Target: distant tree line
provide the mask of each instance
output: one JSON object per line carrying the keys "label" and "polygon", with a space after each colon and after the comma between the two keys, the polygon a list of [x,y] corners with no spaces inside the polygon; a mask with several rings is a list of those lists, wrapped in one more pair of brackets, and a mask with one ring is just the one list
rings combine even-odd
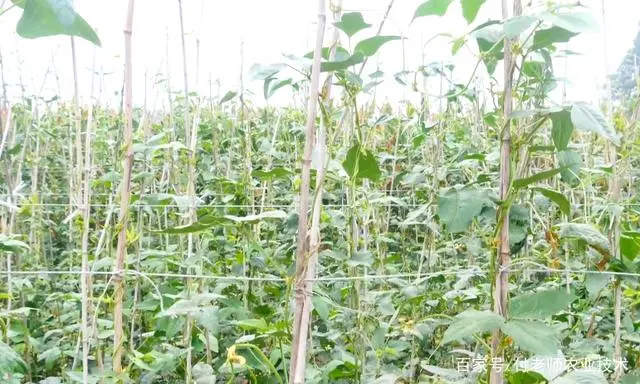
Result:
{"label": "distant tree line", "polygon": [[612,75],[612,95],[614,99],[623,101],[635,98],[638,94],[638,74],[640,66],[640,30],[634,40],[633,47],[627,52],[616,73]]}

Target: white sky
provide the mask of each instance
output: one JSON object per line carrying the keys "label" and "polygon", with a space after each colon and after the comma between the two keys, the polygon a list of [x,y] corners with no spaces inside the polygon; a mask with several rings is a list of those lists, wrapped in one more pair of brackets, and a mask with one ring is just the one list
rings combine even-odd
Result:
{"label": "white sky", "polygon": [[[266,64],[281,61],[282,53],[301,55],[313,49],[317,2],[312,0],[183,0],[188,59],[190,89],[195,89],[196,65],[195,36],[200,36],[200,92],[207,96],[209,92],[208,76],[221,81],[221,93],[238,88],[240,69],[240,40],[244,36],[245,71],[256,63]],[[602,84],[604,73],[604,57],[608,58],[610,72],[615,71],[621,59],[630,47],[637,32],[640,19],[640,0],[604,0],[606,4],[606,21],[608,54],[604,55],[603,34],[586,34],[573,38],[568,48],[584,55],[568,59],[566,75],[564,63],[556,63],[556,76],[569,78],[568,95],[569,100],[597,101],[598,84]],[[177,0],[136,0],[133,32],[134,100],[139,105],[143,100],[145,69],[151,76],[159,72],[166,72],[166,48],[168,44],[171,81],[174,90],[182,90],[182,63]],[[54,63],[59,79],[63,99],[71,99],[73,90],[69,38],[53,37],[35,40],[23,40],[13,32],[21,11],[15,9],[0,17],[1,50],[5,65],[5,76],[13,95],[19,94],[18,75],[31,92],[40,88],[48,68]],[[113,94],[122,86],[123,28],[128,0],[75,0],[76,9],[97,30],[104,46],[95,50],[97,69],[113,73],[105,77],[103,100],[117,101]],[[438,33],[448,32],[458,37],[471,29],[462,17],[458,0],[452,4],[446,18],[430,17],[418,19],[411,25],[410,21],[416,7],[425,0],[396,0],[383,34],[405,35],[405,62],[407,69],[416,69],[422,62],[422,44]],[[392,42],[381,49],[378,64],[390,76],[379,92],[396,101],[404,95],[401,86],[391,79],[392,74],[402,70],[402,43]],[[370,37],[374,34],[388,4],[388,0],[344,0],[344,10],[361,10],[366,21],[374,25],[369,31],[357,33],[354,39]],[[87,102],[90,88],[90,70],[95,48],[88,42],[78,39],[77,44],[82,99]],[[451,59],[450,42],[445,38],[437,38],[426,47],[426,63]],[[463,49],[452,61],[458,66],[456,73],[461,82],[466,82],[475,63]],[[476,25],[491,18],[500,19],[500,0],[487,0],[477,19]],[[149,79],[149,103],[151,108],[156,94],[160,94],[156,106],[162,107],[162,86],[154,87]],[[56,79],[50,75],[44,87],[43,97],[58,93]],[[591,8],[596,19],[601,20],[601,0],[581,0]],[[254,102],[262,103],[262,82],[250,82],[247,74],[246,81],[256,94]],[[376,60],[372,60],[364,74],[375,71]],[[287,102],[291,99],[283,92],[276,101]]]}

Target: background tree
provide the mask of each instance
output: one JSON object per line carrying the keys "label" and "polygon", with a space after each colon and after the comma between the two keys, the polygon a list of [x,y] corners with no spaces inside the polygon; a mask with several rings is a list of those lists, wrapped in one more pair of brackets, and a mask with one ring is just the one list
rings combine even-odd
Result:
{"label": "background tree", "polygon": [[640,30],[634,40],[633,47],[627,52],[616,73],[612,75],[612,86],[613,96],[615,100],[623,100],[628,99],[637,94],[638,65],[640,56]]}

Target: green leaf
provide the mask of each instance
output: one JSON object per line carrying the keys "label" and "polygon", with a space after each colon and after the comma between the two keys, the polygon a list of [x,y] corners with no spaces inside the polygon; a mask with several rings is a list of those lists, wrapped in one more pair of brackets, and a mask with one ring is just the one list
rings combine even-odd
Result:
{"label": "green leaf", "polygon": [[21,241],[8,237],[4,234],[0,234],[0,251],[12,252],[15,253],[20,253],[24,251],[29,251],[30,248],[29,245]]}
{"label": "green leaf", "polygon": [[258,64],[253,65],[250,69],[250,73],[253,80],[266,80],[273,77],[283,69],[287,67],[287,65],[283,63],[274,64],[265,66]]}
{"label": "green leaf", "polygon": [[19,354],[13,350],[10,346],[1,341],[0,342],[0,373],[8,373],[25,372],[27,369],[27,365]]}
{"label": "green leaf", "polygon": [[532,48],[534,50],[538,50],[549,46],[555,43],[564,43],[569,41],[573,37],[577,35],[577,34],[562,28],[554,26],[548,29],[539,30],[534,33],[534,40]]}
{"label": "green leaf", "polygon": [[312,298],[313,309],[317,312],[318,316],[324,321],[328,321],[329,314],[330,312],[327,300],[323,297],[314,295]]}
{"label": "green leaf", "polygon": [[280,80],[273,78],[265,80],[264,95],[266,100],[273,96],[276,91],[284,86],[292,84],[293,80],[291,79]]}
{"label": "green leaf", "polygon": [[166,228],[167,229],[152,231],[156,233],[177,234],[183,234],[194,233],[206,230],[217,225],[229,224],[229,219],[224,217],[206,216],[194,223]]}
{"label": "green leaf", "polygon": [[539,187],[533,188],[533,190],[538,192],[547,198],[552,201],[558,206],[562,213],[566,215],[567,217],[570,216],[570,203],[568,199],[562,194],[556,191],[550,189]]}
{"label": "green leaf", "polygon": [[419,17],[430,16],[432,15],[443,16],[445,15],[449,6],[453,0],[428,0],[420,5],[416,10],[413,17],[412,21]]}
{"label": "green leaf", "polygon": [[511,38],[515,38],[519,36],[529,28],[532,24],[539,19],[529,15],[522,15],[520,16],[512,17],[504,22],[503,27],[504,32],[507,37]]}
{"label": "green leaf", "polygon": [[355,47],[354,52],[359,52],[363,55],[368,57],[375,55],[382,45],[390,41],[399,40],[402,38],[399,36],[376,36],[371,38],[365,39],[359,42]]}
{"label": "green leaf", "polygon": [[575,370],[553,380],[550,384],[606,384],[607,380],[601,372],[598,372],[593,369],[584,369],[582,370]]}
{"label": "green leaf", "polygon": [[598,23],[593,16],[591,12],[582,12],[560,13],[544,12],[540,15],[541,19],[549,22],[555,26],[577,34],[587,32],[597,32],[600,30]]}
{"label": "green leaf", "polygon": [[230,215],[225,215],[224,218],[228,219],[235,222],[255,222],[267,219],[283,219],[287,218],[286,212],[279,210],[269,211],[263,212],[259,214],[243,216],[242,217]]}
{"label": "green leaf", "polygon": [[640,252],[640,232],[634,231],[626,231],[621,233],[620,240],[620,249],[621,253],[625,258],[629,260],[633,260],[637,257]]}
{"label": "green leaf", "polygon": [[610,254],[610,247],[608,238],[601,233],[597,228],[590,224],[576,223],[562,223],[557,225],[560,230],[558,234],[561,238],[572,239],[578,239],[583,241],[600,252],[602,254]]}
{"label": "green leaf", "polygon": [[477,333],[491,332],[501,327],[504,323],[504,319],[498,314],[488,311],[467,310],[454,317],[453,321],[446,330],[443,336],[442,343],[445,344],[454,341],[458,341],[472,336]]}
{"label": "green leaf", "polygon": [[640,382],[640,373],[631,373],[626,375],[621,379],[620,384],[636,384]]}
{"label": "green leaf", "polygon": [[329,61],[321,63],[321,72],[338,71],[344,70],[354,65],[361,64],[364,60],[364,55],[360,52],[356,52],[346,60],[338,61]]}
{"label": "green leaf", "polygon": [[69,0],[26,0],[22,16],[18,22],[16,31],[21,37],[30,39],[49,36],[61,35],[76,36],[87,40],[98,46],[102,45],[96,33],[90,25],[79,15],[74,10]]}
{"label": "green leaf", "polygon": [[602,274],[598,273],[599,274],[587,274],[585,278],[585,287],[589,295],[590,300],[595,300],[600,291],[606,287],[611,280],[611,275],[603,273]]}
{"label": "green leaf", "polygon": [[610,141],[616,145],[620,145],[620,138],[608,124],[600,111],[591,104],[583,102],[577,102],[572,104],[571,113],[571,120],[576,129],[583,131],[591,131]]}
{"label": "green leaf", "polygon": [[556,356],[557,352],[560,348],[560,344],[555,334],[554,329],[541,322],[525,320],[510,320],[502,325],[501,329],[507,335],[511,337],[516,345],[521,348],[532,353],[542,356]]}
{"label": "green leaf", "polygon": [[544,377],[540,374],[536,372],[530,371],[518,371],[513,373],[512,373],[507,381],[510,384],[535,384],[544,383],[545,381]]}
{"label": "green leaf", "polygon": [[573,123],[571,117],[571,112],[564,110],[552,113],[550,115],[552,122],[552,138],[554,145],[558,151],[562,151],[566,149],[573,132]]}
{"label": "green leaf", "polygon": [[561,180],[569,184],[573,185],[579,181],[579,177],[580,171],[582,164],[582,159],[580,154],[574,151],[569,150],[565,150],[557,153],[558,161],[560,169]]}
{"label": "green leaf", "polygon": [[514,205],[511,208],[509,214],[509,224],[510,228],[509,235],[510,252],[513,255],[519,252],[526,244],[528,233],[531,223],[529,208],[522,205]]}
{"label": "green leaf", "polygon": [[232,91],[228,91],[219,102],[220,105],[224,103],[233,99],[237,94],[237,92]]}
{"label": "green leaf", "polygon": [[541,172],[525,178],[514,180],[513,185],[514,188],[522,188],[534,183],[551,178],[561,172],[561,169],[557,168],[550,170]]}
{"label": "green leaf", "polygon": [[485,22],[485,26],[474,33],[483,62],[487,70],[488,74],[492,75],[495,71],[498,62],[502,59],[504,55],[503,51],[504,47],[504,37],[502,32],[497,27],[494,21]]}
{"label": "green leaf", "polygon": [[487,0],[461,0],[461,4],[463,13],[463,17],[464,17],[468,24],[471,24],[475,19],[481,7]]}
{"label": "green leaf", "polygon": [[552,290],[541,291],[534,293],[515,297],[510,304],[510,318],[529,319],[537,319],[542,320],[551,316],[565,309],[575,299],[574,295],[566,292],[566,290],[556,289]]}
{"label": "green leaf", "polygon": [[361,30],[371,27],[371,24],[367,24],[364,20],[363,15],[359,12],[350,12],[348,13],[344,13],[341,18],[341,21],[334,23],[336,27],[344,32],[348,37],[352,37],[356,33]]}
{"label": "green leaf", "polygon": [[370,151],[362,147],[358,144],[356,144],[348,151],[345,159],[342,164],[350,178],[361,179],[368,179],[374,182],[379,181],[381,174],[375,155]]}
{"label": "green leaf", "polygon": [[261,319],[247,319],[234,321],[233,324],[238,326],[243,329],[247,330],[256,329],[260,331],[265,331],[269,329],[269,327],[264,319],[260,318]]}
{"label": "green leaf", "polygon": [[479,215],[484,207],[493,205],[486,191],[475,189],[460,189],[452,188],[444,194],[439,196],[438,203],[438,215],[441,221],[446,227],[448,233],[457,233],[466,231],[473,219]]}
{"label": "green leaf", "polygon": [[[337,61],[345,60],[350,57],[350,53],[346,49],[340,46],[336,46],[335,59]],[[322,50],[322,58],[325,60],[329,60],[331,52],[331,47],[324,47]],[[303,57],[309,59],[313,59],[314,55],[314,51],[310,51]]]}
{"label": "green leaf", "polygon": [[226,298],[224,296],[213,293],[202,293],[187,299],[180,299],[168,308],[156,315],[158,317],[171,317],[188,315],[192,315],[203,311],[212,308],[211,302]]}
{"label": "green leaf", "polygon": [[269,171],[257,170],[252,171],[251,176],[263,181],[267,180],[280,179],[287,179],[295,173],[287,168],[279,167],[275,167]]}

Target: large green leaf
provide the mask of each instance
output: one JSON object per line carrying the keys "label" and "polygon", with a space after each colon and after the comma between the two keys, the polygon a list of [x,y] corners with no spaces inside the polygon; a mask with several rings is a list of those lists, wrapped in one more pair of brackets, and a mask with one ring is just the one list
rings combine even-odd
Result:
{"label": "large green leaf", "polygon": [[563,194],[553,190],[545,188],[539,187],[533,188],[533,190],[538,192],[550,200],[554,202],[558,206],[562,213],[566,215],[566,216],[570,216],[570,203],[568,199]]}
{"label": "large green leaf", "polygon": [[[336,47],[335,55],[334,59],[337,61],[345,60],[350,57],[350,53],[346,49],[340,46]],[[324,60],[329,60],[331,53],[331,47],[324,47],[322,50],[321,55]],[[310,51],[303,57],[306,59],[313,59],[314,55],[314,51]]]}
{"label": "large green leaf", "polygon": [[359,31],[371,27],[371,24],[366,23],[361,13],[359,12],[349,12],[343,14],[340,21],[333,24],[338,28],[343,31],[348,37],[352,37],[354,35]]}
{"label": "large green leaf", "polygon": [[268,171],[260,170],[256,170],[252,171],[251,176],[264,181],[264,180],[283,179],[287,179],[295,173],[289,169],[281,167],[276,167]]}
{"label": "large green leaf", "polygon": [[577,34],[556,26],[547,29],[539,30],[534,33],[534,39],[532,49],[536,50],[547,47],[555,43],[564,43],[568,42],[571,38],[577,35]]}
{"label": "large green leaf", "polygon": [[544,12],[540,14],[542,20],[549,22],[555,26],[577,34],[585,32],[597,32],[600,30],[598,23],[593,16],[592,12],[580,12],[560,13]]}
{"label": "large green leaf", "polygon": [[441,222],[445,225],[448,232],[455,233],[466,231],[474,218],[479,215],[484,207],[492,204],[487,192],[479,189],[460,189],[452,188],[442,195],[439,196],[438,203],[438,215]]}
{"label": "large green leaf", "polygon": [[442,343],[448,343],[454,341],[459,341],[478,333],[490,332],[499,328],[504,324],[504,319],[498,314],[488,311],[467,310],[457,315],[444,333]]}
{"label": "large green leaf", "polygon": [[538,321],[520,320],[510,320],[501,326],[502,331],[507,335],[511,337],[516,345],[521,348],[532,353],[543,356],[556,356],[557,352],[560,348],[560,344],[553,329],[547,325]]}
{"label": "large green leaf", "polygon": [[620,250],[622,255],[629,260],[633,260],[637,257],[640,252],[640,232],[634,231],[626,231],[621,233],[620,240]]}
{"label": "large green leaf", "polygon": [[603,254],[610,254],[610,246],[607,237],[600,232],[597,228],[590,224],[576,223],[562,223],[557,225],[560,229],[558,234],[561,238],[572,239],[578,239],[583,241]]}
{"label": "large green leaf", "polygon": [[351,178],[360,179],[368,179],[375,182],[379,180],[381,176],[381,172],[378,165],[375,155],[370,150],[363,148],[358,144],[356,144],[348,151],[345,159],[342,164],[344,169]]}
{"label": "large green leaf", "polygon": [[354,52],[359,52],[365,56],[371,56],[375,55],[382,45],[390,41],[399,40],[402,38],[399,36],[376,36],[371,38],[365,39],[359,42],[355,47]]}
{"label": "large green leaf", "polygon": [[29,245],[24,242],[20,241],[21,240],[14,239],[3,234],[0,234],[0,251],[4,251],[8,252],[19,253],[24,251],[28,251],[30,249]]}
{"label": "large green leaf", "polygon": [[504,39],[504,33],[497,23],[496,21],[488,21],[480,26],[473,32],[470,35],[475,38],[484,64],[487,70],[490,75],[494,73],[498,62],[503,59]]}
{"label": "large green leaf", "polygon": [[582,159],[580,154],[574,151],[569,150],[565,150],[557,153],[560,170],[561,180],[567,183],[572,185],[578,182],[579,178],[580,170],[582,166]]}
{"label": "large green leaf", "polygon": [[572,104],[571,113],[571,120],[575,128],[579,130],[594,132],[606,139],[610,141],[616,145],[620,145],[620,138],[609,125],[600,111],[591,104],[583,102],[577,102]]}
{"label": "large green leaf", "polygon": [[570,140],[571,136],[573,132],[573,123],[571,117],[571,113],[565,109],[561,111],[552,113],[550,115],[552,123],[552,138],[554,145],[558,151],[562,151],[566,149]]}
{"label": "large green leaf", "polygon": [[96,33],[90,25],[79,15],[75,11],[69,0],[26,0],[22,16],[18,22],[16,31],[21,36],[25,38],[36,38],[49,36],[62,35],[77,36],[87,40],[100,47],[101,43]]}
{"label": "large green leaf", "polygon": [[428,0],[420,5],[416,10],[414,14],[413,19],[414,20],[419,17],[429,16],[433,15],[440,16],[444,16],[449,6],[453,0]]}
{"label": "large green leaf", "polygon": [[587,274],[585,277],[585,287],[589,295],[590,300],[595,300],[599,293],[603,289],[608,285],[611,280],[611,275],[604,273],[599,273],[597,274]]}
{"label": "large green leaf", "polygon": [[464,18],[469,24],[474,21],[481,7],[487,0],[461,0],[461,4]]}
{"label": "large green leaf", "polygon": [[281,80],[273,78],[268,78],[270,79],[265,80],[263,89],[264,93],[265,101],[272,97],[275,92],[279,89],[285,86],[292,84],[293,80],[291,79],[287,79]]}
{"label": "large green leaf", "polygon": [[513,185],[514,188],[522,188],[534,183],[544,180],[548,179],[560,173],[561,169],[557,168],[551,170],[540,172],[525,178],[514,180]]}
{"label": "large green leaf", "polygon": [[19,354],[14,351],[10,346],[1,341],[0,342],[0,373],[10,374],[11,373],[24,372],[27,368],[26,364]]}
{"label": "large green leaf", "polygon": [[545,319],[563,310],[575,299],[574,295],[566,292],[566,290],[555,289],[553,290],[547,290],[525,295],[518,296],[510,302],[510,317],[522,319]]}
{"label": "large green leaf", "polygon": [[510,38],[515,38],[524,32],[534,24],[538,19],[532,16],[528,15],[522,15],[520,16],[516,16],[509,19],[504,22],[503,25],[504,34]]}
{"label": "large green leaf", "polygon": [[344,70],[354,65],[361,64],[364,60],[364,55],[360,52],[355,52],[354,54],[345,60],[339,61],[329,61],[321,63],[321,72],[338,71]]}

